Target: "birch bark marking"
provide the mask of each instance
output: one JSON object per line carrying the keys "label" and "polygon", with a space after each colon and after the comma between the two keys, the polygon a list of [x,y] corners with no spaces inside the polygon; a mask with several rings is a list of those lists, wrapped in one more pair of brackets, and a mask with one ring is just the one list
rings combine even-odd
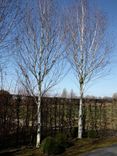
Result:
{"label": "birch bark marking", "polygon": [[43,28],[42,26],[41,37],[40,47],[39,54],[39,71],[38,76],[39,74],[38,87],[38,94],[37,109],[37,132],[36,145],[37,149],[40,145],[41,141],[41,100],[42,92],[41,94],[42,83],[41,85],[42,79],[41,73],[42,75],[41,70],[42,72],[42,50],[43,48],[42,47],[43,43],[42,45],[43,35]]}
{"label": "birch bark marking", "polygon": [[41,139],[41,88],[40,88],[38,97],[37,108],[37,134],[36,145],[37,149],[40,145]]}
{"label": "birch bark marking", "polygon": [[78,138],[81,139],[82,137],[82,114],[83,100],[83,83],[80,83],[80,97],[79,110],[78,124]]}
{"label": "birch bark marking", "polygon": [[83,49],[83,45],[84,31],[84,18],[85,14],[83,2],[81,0],[81,9],[82,7],[81,12],[82,12],[81,15],[82,13],[81,20],[81,31],[80,29],[81,33],[81,40],[80,44],[81,58],[81,62],[80,77],[79,83],[80,85],[80,97],[79,110],[78,125],[78,138],[81,139],[82,137],[82,115],[83,109],[82,111],[83,107],[83,86],[84,82],[83,77],[83,68],[84,62]]}

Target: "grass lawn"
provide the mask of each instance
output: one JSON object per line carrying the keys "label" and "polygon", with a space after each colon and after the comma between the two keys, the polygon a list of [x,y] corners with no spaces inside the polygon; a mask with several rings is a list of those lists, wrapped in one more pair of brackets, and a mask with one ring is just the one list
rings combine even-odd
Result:
{"label": "grass lawn", "polygon": [[[60,156],[80,156],[80,154],[90,151],[92,151],[92,150],[105,147],[110,146],[113,144],[117,144],[117,137],[113,137],[115,138],[105,139],[86,139],[78,140],[74,140],[74,146],[71,147],[67,149],[66,150],[63,154],[59,155]],[[44,156],[44,155],[40,150],[36,149],[26,148],[21,148],[23,149],[19,150],[14,149],[5,151],[1,153],[0,151],[0,156],[6,156],[4,155],[9,156]]]}

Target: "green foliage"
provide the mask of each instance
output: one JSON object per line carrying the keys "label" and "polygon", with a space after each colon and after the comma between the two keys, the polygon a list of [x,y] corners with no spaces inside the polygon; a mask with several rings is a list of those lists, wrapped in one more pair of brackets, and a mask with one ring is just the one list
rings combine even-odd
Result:
{"label": "green foliage", "polygon": [[42,148],[43,153],[52,154],[54,151],[55,145],[55,141],[52,137],[48,137],[44,139],[41,145],[41,150]]}
{"label": "green foliage", "polygon": [[65,148],[69,147],[69,143],[67,139],[67,136],[66,135],[62,133],[58,133],[55,137],[56,141],[59,145],[60,146]]}
{"label": "green foliage", "polygon": [[68,139],[66,135],[67,134],[62,133],[58,133],[55,137],[56,141],[59,145],[60,146],[66,148],[67,148],[73,145]]}
{"label": "green foliage", "polygon": [[55,138],[48,136],[50,137],[45,138],[42,143],[41,146],[41,150],[42,148],[43,153],[45,153],[49,155],[53,154],[57,154],[61,153],[65,151],[65,148],[59,144],[56,140],[57,139],[53,139]]}
{"label": "green foliage", "polygon": [[41,145],[41,149],[43,152],[44,153],[49,155],[54,154],[59,154],[64,152],[67,147],[71,146],[71,144],[68,140],[66,135],[62,133],[58,133],[54,138],[49,136],[50,137],[48,137],[43,140]]}
{"label": "green foliage", "polygon": [[67,138],[66,135],[62,133],[58,133],[55,137],[57,143],[63,145],[61,144],[65,144],[67,142]]}

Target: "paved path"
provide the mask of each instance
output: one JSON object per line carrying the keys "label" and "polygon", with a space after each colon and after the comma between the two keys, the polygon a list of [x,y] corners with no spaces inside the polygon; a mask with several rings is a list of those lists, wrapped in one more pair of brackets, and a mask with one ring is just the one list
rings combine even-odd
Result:
{"label": "paved path", "polygon": [[110,146],[112,147],[108,147],[101,149],[96,150],[86,154],[80,156],[117,156],[117,144],[115,145]]}

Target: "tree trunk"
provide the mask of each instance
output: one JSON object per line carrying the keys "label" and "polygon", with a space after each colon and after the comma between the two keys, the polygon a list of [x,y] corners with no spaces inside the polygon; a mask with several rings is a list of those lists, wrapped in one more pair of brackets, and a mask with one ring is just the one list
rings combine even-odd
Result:
{"label": "tree trunk", "polygon": [[83,83],[80,83],[80,100],[79,109],[78,122],[78,138],[81,139],[82,137],[82,130],[83,132],[82,128],[83,130],[82,121],[82,110],[83,106],[82,108],[83,102]]}
{"label": "tree trunk", "polygon": [[41,90],[39,90],[38,100],[37,105],[37,132],[36,143],[36,147],[39,148],[41,140]]}

